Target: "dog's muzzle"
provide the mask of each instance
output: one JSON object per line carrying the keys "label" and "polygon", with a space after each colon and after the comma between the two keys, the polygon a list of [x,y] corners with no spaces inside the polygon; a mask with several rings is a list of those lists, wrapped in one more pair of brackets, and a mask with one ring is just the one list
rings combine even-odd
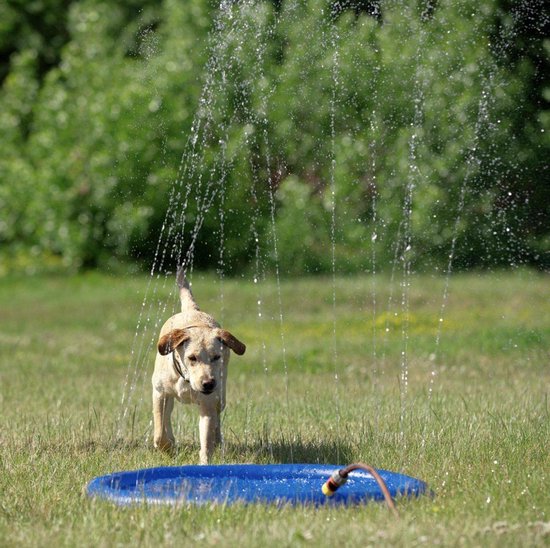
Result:
{"label": "dog's muzzle", "polygon": [[202,382],[202,385],[201,392],[206,395],[210,394],[215,390],[216,386],[216,382],[214,379],[210,379],[212,380]]}

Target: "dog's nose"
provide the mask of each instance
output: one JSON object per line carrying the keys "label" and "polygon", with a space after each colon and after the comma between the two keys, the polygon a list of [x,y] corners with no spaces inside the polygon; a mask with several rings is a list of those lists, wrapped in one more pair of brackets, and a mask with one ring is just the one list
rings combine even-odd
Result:
{"label": "dog's nose", "polygon": [[216,387],[216,383],[215,379],[211,379],[202,382],[202,386],[203,392],[207,393],[211,393],[215,388]]}

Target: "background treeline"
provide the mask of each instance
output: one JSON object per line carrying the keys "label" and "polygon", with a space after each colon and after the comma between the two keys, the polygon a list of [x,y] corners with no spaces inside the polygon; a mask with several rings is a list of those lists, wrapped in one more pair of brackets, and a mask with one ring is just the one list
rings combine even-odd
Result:
{"label": "background treeline", "polygon": [[[333,251],[339,271],[381,270],[405,254],[415,268],[446,269],[451,248],[455,250],[454,268],[528,264],[543,268],[550,267],[549,183],[550,131],[548,68],[548,18],[543,1],[463,0],[457,2],[358,0],[270,0],[215,3],[207,0],[6,0],[0,6],[0,273],[16,270],[75,269],[127,262],[150,266],[167,223],[186,223],[184,241],[174,240],[184,250],[191,246],[193,227],[201,228],[194,250],[195,265],[235,272],[259,263],[265,268],[278,257],[281,273],[320,272],[331,270]],[[171,198],[184,210],[168,207]]]}

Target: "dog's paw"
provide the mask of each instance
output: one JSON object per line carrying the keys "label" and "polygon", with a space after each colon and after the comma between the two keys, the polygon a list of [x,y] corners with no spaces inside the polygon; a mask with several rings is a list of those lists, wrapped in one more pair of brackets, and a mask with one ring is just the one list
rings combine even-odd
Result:
{"label": "dog's paw", "polygon": [[159,437],[154,440],[154,448],[168,453],[172,452],[175,446],[175,440],[167,437]]}

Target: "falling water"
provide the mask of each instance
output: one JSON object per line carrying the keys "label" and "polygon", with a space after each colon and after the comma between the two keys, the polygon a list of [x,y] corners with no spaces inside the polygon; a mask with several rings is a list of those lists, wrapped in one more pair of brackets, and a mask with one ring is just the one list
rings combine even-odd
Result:
{"label": "falling water", "polygon": [[[251,221],[251,231],[254,242],[254,265],[253,280],[256,290],[255,297],[256,295],[258,331],[260,334],[264,333],[263,325],[264,321],[263,304],[263,300],[261,290],[261,282],[264,278],[264,273],[261,258],[261,250],[259,236],[257,228],[258,216],[257,208],[254,208]],[[269,400],[271,395],[269,370],[267,364],[267,349],[264,335],[261,335],[261,346],[260,352],[262,367],[264,374],[264,388],[266,400]],[[253,203],[257,204],[258,200],[257,187],[259,183],[258,176],[255,167],[253,154],[251,154],[249,159],[252,176],[251,195]],[[271,440],[271,423],[269,414],[268,412],[264,418],[264,439],[267,445],[271,458],[273,455],[273,450]]]}
{"label": "falling water", "polygon": [[[216,96],[222,92],[227,80],[227,63],[239,64],[239,57],[228,59],[230,36],[239,38],[247,21],[235,16],[237,10],[255,9],[252,1],[237,4],[224,0],[220,4],[210,41],[210,55],[206,67],[206,79],[188,140],[171,190],[133,340],[117,427],[119,437],[123,432],[140,379],[145,382],[144,366],[153,348],[161,319],[165,317],[170,304],[158,297],[173,283],[173,273],[166,272],[168,260],[175,258],[192,276],[196,246],[207,215],[212,209],[217,210],[219,225],[218,269],[222,319],[224,314],[224,283],[227,267],[231,259],[226,248],[228,237],[226,233],[228,190],[228,177],[233,167],[228,155],[229,130],[234,118],[225,119],[215,127]],[[393,247],[393,259],[382,341],[377,334],[377,315],[383,306],[379,297],[377,252],[382,244],[384,218],[379,209],[382,198],[377,191],[376,171],[377,163],[375,136],[378,132],[376,107],[370,115],[370,169],[372,176],[371,226],[370,239],[373,386],[377,384],[386,368],[388,339],[392,314],[399,320],[401,329],[399,368],[400,410],[399,427],[401,442],[406,443],[406,423],[410,409],[408,400],[411,332],[411,293],[414,252],[413,219],[416,192],[424,181],[419,162],[426,94],[429,86],[422,61],[427,32],[421,29],[414,60],[416,64],[412,91],[413,111],[408,148],[408,172],[402,204],[402,214]],[[274,178],[276,159],[269,136],[268,109],[270,89],[262,94],[257,114],[251,109],[246,112],[250,128],[240,145],[256,149],[248,156],[252,181],[250,195],[253,206],[250,218],[250,230],[253,240],[254,267],[252,278],[256,291],[256,313],[260,334],[265,317],[262,283],[266,278],[263,244],[260,234],[258,204],[262,175],[254,165],[260,154],[267,167],[266,183],[269,212],[269,236],[277,294],[278,319],[288,421],[291,425],[296,421],[291,412],[291,405],[280,266],[281,249],[277,232],[277,207],[275,194],[278,183]],[[325,46],[332,50],[330,110],[330,151],[329,174],[332,303],[332,351],[334,390],[334,407],[338,431],[341,426],[341,385],[338,346],[337,303],[337,238],[339,217],[336,136],[337,113],[342,90],[340,79],[341,64],[337,23],[332,19]],[[479,165],[478,144],[480,133],[486,130],[494,84],[491,72],[488,68],[479,103],[473,141],[466,155],[466,173],[460,186],[447,261],[429,377],[427,402],[429,407],[434,389],[451,276],[467,194]],[[260,24],[253,33],[257,45],[257,69],[262,80],[267,37]],[[217,156],[207,173],[205,151],[215,135],[219,135]],[[268,398],[271,373],[268,369],[266,342],[261,339],[261,357]],[[197,213],[193,223],[188,221],[188,210],[193,199]],[[395,278],[401,268],[400,295],[396,295]],[[269,443],[270,417],[266,417],[266,437]],[[290,443],[290,461],[294,460],[294,447]],[[279,23],[276,17],[267,34]],[[375,108],[379,99],[376,93],[372,99]],[[340,461],[340,444],[336,444]],[[175,298],[172,307],[178,306]]]}
{"label": "falling water", "polygon": [[[262,261],[262,256],[259,233],[257,226],[259,215],[259,194],[260,179],[256,163],[260,158],[256,151],[262,147],[257,138],[257,133],[255,130],[253,147],[256,152],[249,154],[249,163],[252,180],[250,192],[254,207],[251,220],[251,231],[254,242],[254,265],[253,282],[256,288],[256,294],[258,333],[264,333],[263,324],[265,319],[263,309],[263,299],[260,282],[265,279],[265,271]],[[286,352],[282,322],[283,320],[281,291],[279,279],[277,254],[276,229],[273,220],[273,190],[270,183],[269,188],[269,196],[272,222],[273,246],[276,257],[277,279],[277,290],[279,310],[283,361],[285,372],[285,389],[288,409],[289,395],[288,371],[286,364]],[[262,99],[258,115],[249,112],[250,119],[256,127],[263,127],[261,138],[265,146],[266,152],[266,164],[269,170],[271,163],[269,140],[266,128],[267,124],[267,104],[269,97],[269,91],[262,95]],[[258,45],[257,50],[260,80],[264,77],[263,64],[267,42],[267,36],[271,36],[279,22],[276,16],[273,23],[266,31],[266,38],[262,40],[261,29],[256,29],[255,38]],[[264,387],[266,399],[271,400],[271,381],[270,372],[267,365],[267,348],[264,335],[261,339],[261,359],[264,376]],[[269,409],[264,418],[263,436],[271,458],[273,458],[273,446],[271,436],[271,419]],[[246,143],[250,146],[251,134],[246,132]],[[293,461],[293,449],[291,443],[290,452]]]}
{"label": "falling water", "polygon": [[[472,143],[466,154],[465,162],[466,170],[460,187],[450,245],[444,279],[444,285],[437,322],[434,351],[429,357],[431,364],[428,386],[427,402],[428,408],[432,400],[438,368],[442,333],[449,294],[450,283],[456,251],[457,244],[460,234],[460,227],[467,194],[472,185],[476,172],[481,168],[481,159],[479,155],[479,146],[481,138],[484,133],[490,133],[494,128],[491,122],[491,106],[495,91],[495,66],[482,64],[479,69],[483,72],[481,89]],[[496,58],[504,58],[507,54],[507,48],[513,43],[517,21],[510,26],[501,28],[497,39]],[[525,8],[525,3],[521,2],[514,14],[516,19]],[[425,447],[427,440],[427,434],[424,429],[422,439],[422,446]]]}
{"label": "falling water", "polygon": [[[262,95],[258,113],[246,105],[242,105],[248,123],[244,132],[244,143],[250,150],[248,160],[252,181],[250,192],[252,207],[250,225],[250,231],[254,244],[254,269],[252,280],[256,290],[256,310],[259,333],[263,333],[264,313],[263,307],[262,282],[265,278],[265,268],[262,262],[262,247],[258,227],[259,213],[258,209],[260,200],[259,194],[260,176],[258,172],[257,163],[260,159],[259,152],[262,144],[258,139],[258,128],[263,128],[260,138],[263,142],[265,150],[265,161],[270,174],[271,159],[269,138],[266,130],[267,124],[267,105],[269,98],[269,89]],[[277,234],[274,219],[275,202],[273,184],[270,178],[269,183],[269,195],[270,205],[273,209],[272,237],[277,277],[277,294],[279,310],[279,319],[287,404],[289,409],[289,393],[288,370],[286,360],[286,348],[284,340],[284,318],[279,271]],[[276,16],[271,24],[264,30],[259,24],[254,31],[254,41],[257,58],[257,68],[260,80],[264,77],[263,64],[268,37],[273,33],[278,21]],[[267,365],[267,349],[265,340],[262,336],[261,345],[261,359],[265,382],[265,393],[268,400],[270,393],[270,372]],[[269,412],[264,416],[264,437],[271,456],[273,452],[270,432],[271,428]],[[245,2],[240,7],[242,14],[249,10],[253,9],[253,2]],[[235,62],[242,71],[246,70],[237,57]],[[250,413],[247,406],[247,424]],[[224,216],[223,205],[220,214]],[[292,456],[292,446],[290,450]]]}
{"label": "falling water", "polygon": [[[231,4],[222,0],[210,39],[211,51],[206,67],[206,81],[199,100],[199,106],[179,165],[177,178],[170,192],[167,209],[157,243],[149,279],[137,324],[132,345],[121,402],[121,412],[117,421],[117,437],[121,437],[125,430],[132,399],[141,376],[142,386],[146,379],[145,370],[146,362],[155,342],[161,319],[165,316],[167,304],[157,298],[159,281],[164,277],[163,290],[168,282],[173,284],[173,274],[167,272],[163,277],[159,274],[164,270],[169,249],[179,264],[183,264],[187,272],[192,272],[195,245],[206,214],[211,208],[217,195],[223,187],[227,171],[224,154],[219,157],[210,171],[208,179],[203,189],[203,172],[200,168],[204,159],[204,151],[212,133],[212,118],[214,98],[219,89],[219,75],[223,74],[224,68],[221,63],[226,44],[223,37],[230,34],[236,24],[231,18]],[[190,236],[190,243],[185,253],[183,253],[186,213],[193,189],[197,195],[197,215]],[[221,165],[221,183],[216,184],[216,170]],[[196,184],[194,190],[189,182],[184,186],[184,181],[193,179],[195,175]],[[221,129],[227,131],[227,127]]]}
{"label": "falling water", "polygon": [[[340,381],[338,373],[339,367],[338,359],[337,316],[336,269],[336,159],[335,142],[336,136],[335,121],[339,87],[338,77],[339,63],[338,33],[337,31],[336,22],[332,19],[330,31],[330,45],[333,51],[331,76],[332,80],[332,92],[330,104],[330,126],[331,148],[330,181],[331,209],[331,227],[330,231],[331,243],[331,263],[332,285],[332,340],[333,362],[335,389],[335,398],[334,402],[337,425],[336,423],[337,432],[340,433],[341,423],[340,400]],[[337,447],[337,462],[340,462],[340,444],[337,439],[336,445]]]}
{"label": "falling water", "polygon": [[[285,382],[286,405],[289,423],[293,424],[290,408],[289,385],[288,365],[287,361],[284,328],[284,318],[280,276],[279,263],[279,254],[275,215],[275,202],[273,184],[271,173],[271,159],[268,151],[267,165],[269,170],[268,180],[269,196],[271,231],[274,258],[275,262],[275,272],[277,291],[277,297],[280,333],[280,337],[282,352],[282,359]],[[264,141],[266,145],[266,150],[269,150],[269,142],[266,128],[264,131]],[[290,447],[290,457],[292,463],[294,460],[293,451],[293,445],[291,442]]]}
{"label": "falling water", "polygon": [[[381,412],[381,405],[382,399],[379,392],[379,385],[380,377],[384,372],[384,367],[379,365],[378,348],[377,325],[377,258],[376,254],[378,234],[377,194],[378,190],[376,184],[376,170],[375,137],[378,128],[374,110],[371,114],[370,129],[373,136],[369,147],[371,156],[370,163],[372,182],[372,193],[371,216],[372,229],[371,236],[371,314],[372,328],[371,332],[372,350],[372,383],[373,393],[376,394],[376,409],[374,423],[375,428],[378,429],[378,423]],[[373,104],[377,103],[377,93],[373,93]],[[383,334],[387,337],[387,331]]]}
{"label": "falling water", "polygon": [[440,344],[444,319],[448,298],[450,281],[461,219],[465,201],[467,189],[475,166],[479,164],[477,153],[479,137],[483,121],[487,119],[488,113],[488,103],[489,91],[491,88],[491,78],[484,87],[479,102],[479,106],[474,138],[474,142],[467,155],[466,162],[467,167],[465,176],[461,184],[452,236],[451,243],[445,275],[444,287],[440,306],[435,343],[435,350],[430,356],[433,366],[430,373],[428,392],[428,405],[432,396],[436,371],[435,367],[439,351]]}
{"label": "falling water", "polygon": [[412,132],[408,145],[409,149],[408,159],[409,165],[409,175],[406,182],[403,206],[403,245],[400,259],[403,266],[401,286],[401,315],[402,337],[400,387],[401,412],[400,417],[400,434],[401,440],[404,444],[404,424],[407,411],[407,405],[409,374],[409,340],[410,306],[411,268],[413,250],[412,231],[412,219],[414,190],[422,183],[422,175],[419,170],[418,151],[420,136],[424,113],[424,99],[426,84],[421,61],[427,34],[427,32],[421,24],[420,37],[414,58],[415,68],[415,73],[412,92],[414,105],[413,119],[411,124]]}

